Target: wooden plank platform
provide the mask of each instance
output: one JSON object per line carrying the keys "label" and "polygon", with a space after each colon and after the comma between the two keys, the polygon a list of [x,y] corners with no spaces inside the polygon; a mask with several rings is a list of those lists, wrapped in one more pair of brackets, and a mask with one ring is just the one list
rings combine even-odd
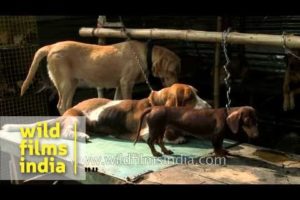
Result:
{"label": "wooden plank platform", "polygon": [[226,165],[222,166],[204,165],[176,165],[144,176],[142,180],[137,183],[142,184],[300,184],[300,156],[291,154],[277,152],[267,149],[247,144],[240,144],[240,145],[230,148],[230,153],[235,155],[227,157]]}
{"label": "wooden plank platform", "polygon": [[[229,156],[226,160],[226,165],[209,165],[193,164],[189,165],[179,164],[154,172],[143,175],[136,180],[128,181],[119,180],[119,179],[102,174],[92,173],[87,176],[87,180],[82,183],[87,184],[150,184],[154,185],[159,184],[300,184],[300,155],[291,154],[277,151],[248,144],[240,144],[236,146],[228,148],[232,156]],[[211,157],[213,154],[209,154],[205,157]]]}

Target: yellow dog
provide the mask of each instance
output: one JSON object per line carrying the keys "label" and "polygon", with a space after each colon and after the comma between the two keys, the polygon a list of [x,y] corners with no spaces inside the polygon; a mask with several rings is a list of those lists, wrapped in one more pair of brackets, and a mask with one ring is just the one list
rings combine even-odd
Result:
{"label": "yellow dog", "polygon": [[[74,94],[77,86],[80,81],[93,87],[104,88],[116,88],[116,95],[117,99],[131,99],[132,95],[132,90],[135,83],[144,82],[145,80],[142,74],[141,68],[137,65],[137,56],[144,70],[149,75],[146,63],[147,57],[147,44],[136,41],[128,41],[111,45],[106,45],[102,46],[71,41],[64,41],[40,48],[35,54],[33,61],[26,79],[21,89],[21,97],[28,88],[38,68],[40,61],[47,56],[48,68],[48,73],[58,92],[59,96],[59,100],[57,107],[62,115],[65,110],[71,107]],[[164,86],[169,86],[176,82],[181,66],[179,57],[171,51],[163,47],[158,46],[154,46],[152,52],[152,72],[154,77],[158,77],[162,79]]]}

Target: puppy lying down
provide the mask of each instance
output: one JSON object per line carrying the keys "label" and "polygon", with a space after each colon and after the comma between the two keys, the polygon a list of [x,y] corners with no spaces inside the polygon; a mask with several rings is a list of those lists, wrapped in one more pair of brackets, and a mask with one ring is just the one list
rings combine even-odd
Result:
{"label": "puppy lying down", "polygon": [[[86,128],[89,133],[93,133],[99,136],[104,136],[111,135],[117,138],[122,139],[130,140],[134,141],[138,128],[140,117],[144,110],[152,106],[189,107],[199,109],[206,108],[210,108],[211,106],[197,95],[197,90],[193,87],[189,85],[177,83],[158,91],[152,91],[148,97],[140,100],[113,100],[102,98],[89,99],[81,102],[66,111],[63,116],[57,119],[61,121],[65,128],[62,132],[63,138],[72,139],[74,138],[72,131],[68,131],[66,127],[73,128],[70,124],[74,123],[75,118],[68,118],[71,117],[84,117],[86,120]],[[166,129],[165,142],[174,143],[180,143],[185,142],[185,139],[177,134],[178,131],[171,127]],[[145,141],[148,137],[148,127],[147,123],[142,123],[142,132],[139,139]],[[19,131],[19,128],[25,125],[21,125],[5,124],[2,128],[7,131]],[[78,133],[78,140],[84,140],[89,139],[89,134],[83,133]],[[35,123],[33,124],[27,124],[28,127],[37,125]],[[51,122],[55,124],[55,120]]]}

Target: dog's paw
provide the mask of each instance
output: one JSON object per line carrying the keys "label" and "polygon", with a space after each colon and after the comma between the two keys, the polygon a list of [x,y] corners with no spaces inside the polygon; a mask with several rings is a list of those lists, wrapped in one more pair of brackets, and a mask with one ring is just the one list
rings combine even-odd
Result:
{"label": "dog's paw", "polygon": [[218,157],[225,157],[231,154],[227,151],[229,150],[222,149],[218,149],[220,150],[215,150],[215,156]]}
{"label": "dog's paw", "polygon": [[63,129],[62,133],[61,134],[63,139],[65,139],[74,140],[76,136],[76,138],[76,140],[80,142],[85,142],[89,140],[90,138],[91,137],[87,134],[83,132],[76,132],[76,134],[75,136],[75,132],[71,129]]}
{"label": "dog's paw", "polygon": [[168,149],[163,152],[163,153],[167,155],[171,155],[175,153],[174,152],[170,150],[168,150]]}
{"label": "dog's paw", "polygon": [[152,152],[153,156],[157,157],[161,157],[163,155],[161,153],[157,152]]}
{"label": "dog's paw", "polygon": [[86,142],[90,140],[90,136],[87,134],[82,132],[78,132],[77,135],[77,140],[81,142]]}

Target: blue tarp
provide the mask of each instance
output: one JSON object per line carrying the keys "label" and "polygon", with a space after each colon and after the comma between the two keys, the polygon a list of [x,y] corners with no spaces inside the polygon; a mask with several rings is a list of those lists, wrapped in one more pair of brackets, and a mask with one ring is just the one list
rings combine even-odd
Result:
{"label": "blue tarp", "polygon": [[[175,153],[172,155],[163,155],[163,157],[157,158],[152,156],[150,149],[146,143],[142,142],[137,143],[134,147],[133,141],[126,141],[117,139],[110,137],[105,137],[101,138],[92,138],[90,143],[86,147],[86,154],[85,167],[98,167],[98,172],[124,180],[133,180],[139,176],[148,172],[157,171],[170,166],[181,163],[184,164],[191,164],[199,158],[213,151],[211,141],[205,140],[189,139],[189,143],[174,145],[166,144],[166,147]],[[223,144],[225,148],[234,144],[233,141],[225,140]],[[156,145],[156,149],[160,152],[160,148]]]}

